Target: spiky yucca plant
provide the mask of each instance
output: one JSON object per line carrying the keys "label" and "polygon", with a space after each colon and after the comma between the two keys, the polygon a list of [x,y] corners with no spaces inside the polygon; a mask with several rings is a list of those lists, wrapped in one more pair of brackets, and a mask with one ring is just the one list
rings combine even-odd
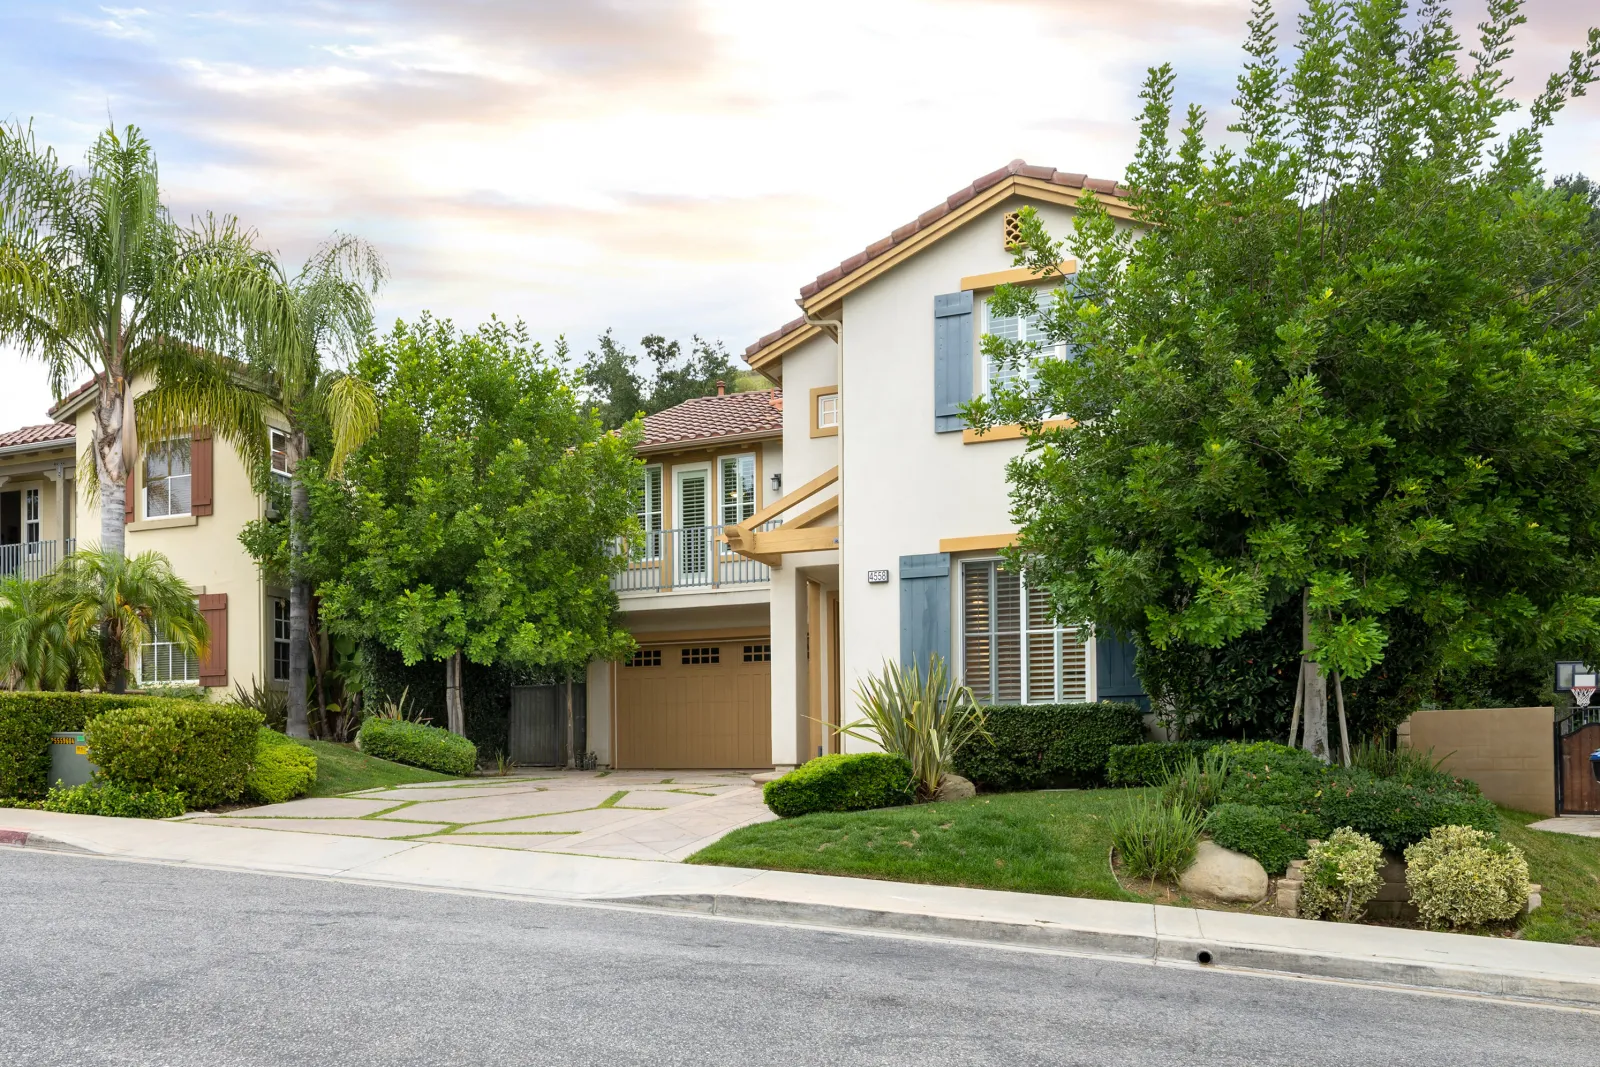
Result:
{"label": "spiky yucca plant", "polygon": [[891,753],[901,755],[911,763],[920,799],[931,799],[944,776],[951,772],[956,754],[977,737],[989,741],[984,710],[975,702],[971,689],[954,681],[942,656],[931,655],[926,674],[916,665],[907,667],[887,660],[879,673],[865,678],[856,691],[862,717],[837,729],[838,734],[868,741]]}

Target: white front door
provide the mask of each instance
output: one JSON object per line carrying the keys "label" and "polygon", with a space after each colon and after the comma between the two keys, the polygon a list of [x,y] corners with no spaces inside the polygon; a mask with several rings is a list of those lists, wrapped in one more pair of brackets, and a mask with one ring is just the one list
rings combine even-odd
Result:
{"label": "white front door", "polygon": [[676,470],[674,493],[678,547],[678,584],[693,584],[706,581],[709,575],[710,523],[711,498],[709,466]]}

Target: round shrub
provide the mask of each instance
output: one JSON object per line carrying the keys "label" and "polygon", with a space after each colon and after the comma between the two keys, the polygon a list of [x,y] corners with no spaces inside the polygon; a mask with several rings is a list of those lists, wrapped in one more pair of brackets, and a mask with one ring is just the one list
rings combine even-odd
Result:
{"label": "round shrub", "polygon": [[1383,861],[1383,850],[1379,844],[1366,835],[1346,827],[1335,830],[1328,840],[1310,849],[1303,872],[1304,880],[1299,899],[1300,915],[1310,919],[1328,917],[1344,921],[1352,921],[1360,916],[1369,902],[1376,896],[1381,884],[1380,871]]}
{"label": "round shrub", "polygon": [[1162,741],[1112,745],[1108,751],[1106,770],[1106,779],[1110,785],[1134,786],[1161,785],[1172,772],[1185,765],[1190,758],[1200,758],[1218,743],[1210,741]]}
{"label": "round shrub", "polygon": [[282,803],[308,792],[316,780],[317,762],[315,753],[310,749],[296,743],[273,730],[264,727],[259,730],[255,756],[248,778],[248,792],[252,799],[269,804]]}
{"label": "round shrub", "polygon": [[1491,833],[1498,829],[1499,814],[1492,802],[1478,794],[1453,784],[1449,786],[1411,784],[1398,778],[1380,779],[1360,770],[1339,770],[1328,774],[1322,785],[1318,806],[1324,826],[1349,826],[1373,838],[1386,849],[1398,853],[1427,836],[1434,828],[1447,825],[1468,825]]}
{"label": "round shrub", "polygon": [[476,768],[477,748],[471,741],[447,730],[409,721],[373,717],[365,720],[358,733],[357,742],[361,751],[375,757],[455,775],[469,775]]}
{"label": "round shrub", "polygon": [[1424,839],[1405,849],[1408,888],[1423,923],[1434,928],[1461,928],[1514,919],[1526,906],[1530,886],[1527,861],[1518,847],[1499,840],[1496,835],[1471,826],[1451,825],[1438,827]]}
{"label": "round shrub", "polygon": [[988,790],[1038,789],[1051,786],[1098,783],[1105,778],[1110,748],[1138,741],[1144,734],[1142,711],[1135,705],[1115,702],[1033,705],[1001,705],[985,707],[985,725],[991,739],[976,738],[956,754],[955,772]]}
{"label": "round shrub", "polygon": [[1282,875],[1291,860],[1307,856],[1307,838],[1318,832],[1316,818],[1286,808],[1249,806],[1235,803],[1223,803],[1211,808],[1204,829],[1219,846],[1254,857],[1271,875]]}
{"label": "round shrub", "polygon": [[780,778],[766,784],[763,791],[764,800],[770,810],[783,818],[819,812],[843,812],[912,804],[915,799],[912,766],[904,757],[885,753],[856,753],[823,756],[812,760]]}
{"label": "round shrub", "polygon": [[45,810],[66,813],[115,817],[165,819],[183,815],[187,809],[183,793],[158,789],[129,789],[107,780],[96,780],[73,787],[53,787],[40,806]]}
{"label": "round shrub", "polygon": [[68,692],[0,692],[0,797],[43,798],[48,790],[51,762],[49,739],[52,732],[83,730],[89,720],[105,710],[162,704],[162,698],[133,695]]}
{"label": "round shrub", "polygon": [[136,791],[158,790],[183,793],[191,808],[203,808],[238,799],[244,793],[257,742],[257,732],[263,721],[259,712],[231,704],[212,705],[189,701],[163,701],[104,711],[88,722],[86,729],[90,758],[109,781]]}

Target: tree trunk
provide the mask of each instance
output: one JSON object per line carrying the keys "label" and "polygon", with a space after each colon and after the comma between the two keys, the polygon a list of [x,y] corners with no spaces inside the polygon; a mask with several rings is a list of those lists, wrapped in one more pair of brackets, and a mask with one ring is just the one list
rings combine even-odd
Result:
{"label": "tree trunk", "polygon": [[575,722],[572,674],[569,669],[566,678],[566,748],[567,756],[566,765],[568,769],[575,769],[577,765],[577,754],[575,750]]}
{"label": "tree trunk", "polygon": [[462,686],[462,653],[458,648],[446,660],[446,696],[447,724],[450,732],[464,736],[464,708]]}
{"label": "tree trunk", "polygon": [[306,530],[309,523],[309,493],[296,470],[305,445],[303,433],[297,430],[290,434],[288,459],[291,476],[289,530],[290,610],[290,653],[286,733],[292,738],[309,739],[307,710],[309,643],[310,583],[303,574]]}
{"label": "tree trunk", "polygon": [[101,656],[104,667],[101,688],[103,692],[118,694],[125,693],[127,688],[127,671],[123,653],[122,643],[117,633],[109,625],[102,623],[100,630]]}
{"label": "tree trunk", "polygon": [[1327,713],[1327,678],[1314,656],[1315,646],[1311,639],[1308,592],[1303,597],[1302,628],[1302,656],[1305,673],[1303,698],[1304,730],[1301,746],[1326,762],[1330,760]]}
{"label": "tree trunk", "polygon": [[94,450],[100,502],[100,550],[118,556],[125,555],[125,510],[128,488],[127,468],[132,464],[124,449],[125,436],[126,388],[118,377],[102,382],[93,411],[95,426]]}

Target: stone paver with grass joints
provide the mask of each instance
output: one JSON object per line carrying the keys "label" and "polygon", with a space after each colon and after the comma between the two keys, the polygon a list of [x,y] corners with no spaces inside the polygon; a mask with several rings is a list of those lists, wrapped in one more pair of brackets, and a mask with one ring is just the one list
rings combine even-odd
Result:
{"label": "stone paver with grass joints", "polygon": [[676,862],[739,827],[774,818],[746,772],[581,772],[547,771],[516,776],[419,783],[295,801],[225,813],[191,816],[188,821],[286,831],[405,840],[440,840],[474,846]]}

